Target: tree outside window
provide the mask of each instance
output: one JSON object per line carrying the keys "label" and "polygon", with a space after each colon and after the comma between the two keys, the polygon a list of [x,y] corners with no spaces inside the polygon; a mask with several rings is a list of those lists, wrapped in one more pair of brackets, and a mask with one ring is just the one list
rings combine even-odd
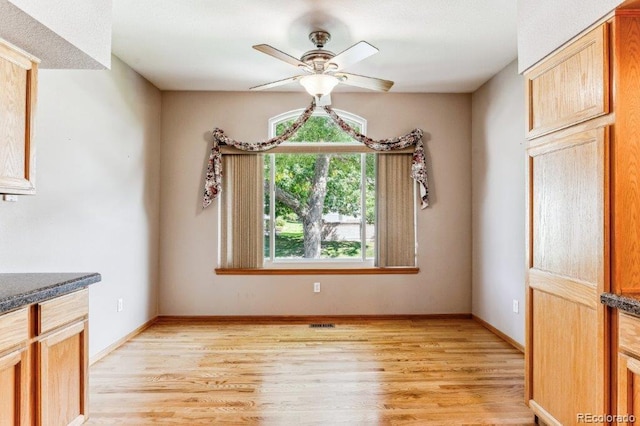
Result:
{"label": "tree outside window", "polygon": [[[364,261],[375,257],[375,155],[340,151],[312,153],[314,144],[358,145],[353,139],[343,131],[326,115],[312,116],[289,142],[307,144],[310,149],[303,153],[265,155],[265,196],[264,203],[265,225],[265,258],[273,261],[302,259],[307,260],[327,259]],[[280,135],[294,120],[285,119],[275,124],[275,135]],[[361,129],[359,123],[350,121],[350,125]]]}

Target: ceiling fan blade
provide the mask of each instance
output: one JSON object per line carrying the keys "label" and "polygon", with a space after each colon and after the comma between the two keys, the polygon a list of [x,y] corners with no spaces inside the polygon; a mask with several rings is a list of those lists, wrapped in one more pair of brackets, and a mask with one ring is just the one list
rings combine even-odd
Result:
{"label": "ceiling fan blade", "polygon": [[325,67],[326,70],[333,71],[337,71],[343,69],[364,59],[378,52],[378,49],[365,41],[360,41],[337,55],[328,61]]}
{"label": "ceiling fan blade", "polygon": [[269,45],[263,44],[258,45],[254,45],[253,48],[261,52],[288,63],[294,66],[305,69],[309,68],[309,66],[303,62],[298,59],[283,52]]}
{"label": "ceiling fan blade", "polygon": [[333,75],[339,79],[342,84],[345,84],[358,87],[374,90],[387,92],[393,86],[394,82],[387,80],[364,76],[355,74],[341,72]]}
{"label": "ceiling fan blade", "polygon": [[297,75],[299,76],[295,76],[280,80],[260,85],[252,87],[248,90],[263,90],[283,85],[296,81],[303,77],[302,75]]}

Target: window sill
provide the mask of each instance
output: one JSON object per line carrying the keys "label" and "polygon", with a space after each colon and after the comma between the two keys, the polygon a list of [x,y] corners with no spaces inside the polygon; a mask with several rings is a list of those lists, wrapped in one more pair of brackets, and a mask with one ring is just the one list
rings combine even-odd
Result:
{"label": "window sill", "polygon": [[217,268],[215,270],[216,275],[359,275],[410,274],[419,274],[419,268],[415,267],[389,267],[383,268],[374,267],[370,268],[321,268],[310,269],[292,268],[265,269],[267,268],[253,269]]}

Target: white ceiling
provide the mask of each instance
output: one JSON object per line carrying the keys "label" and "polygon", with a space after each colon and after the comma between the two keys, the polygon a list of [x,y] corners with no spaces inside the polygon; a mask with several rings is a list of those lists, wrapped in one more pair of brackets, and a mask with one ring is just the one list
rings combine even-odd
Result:
{"label": "white ceiling", "polygon": [[[252,49],[252,45],[265,43],[298,58],[305,52],[315,48],[307,36],[313,30],[322,29],[331,33],[333,39],[324,47],[337,54],[360,40],[366,40],[381,51],[344,71],[396,81],[390,92],[472,92],[517,57],[516,22],[516,0],[151,0],[113,0],[113,53],[124,61],[162,90],[205,90],[246,91],[250,87],[299,74],[295,67]],[[300,85],[294,83],[276,90],[303,90]],[[344,85],[340,90],[361,91]]]}

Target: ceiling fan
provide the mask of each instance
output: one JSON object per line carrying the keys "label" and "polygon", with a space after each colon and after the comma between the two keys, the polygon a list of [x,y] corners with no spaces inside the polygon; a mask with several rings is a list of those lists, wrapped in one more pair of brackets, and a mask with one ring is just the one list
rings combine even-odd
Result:
{"label": "ceiling fan", "polygon": [[310,33],[309,38],[316,48],[305,53],[298,59],[279,50],[269,45],[264,44],[254,45],[252,48],[295,66],[305,74],[298,75],[284,79],[252,87],[249,90],[263,90],[299,81],[309,94],[319,99],[330,94],[331,90],[339,83],[367,89],[387,92],[393,85],[393,81],[381,79],[343,72],[342,70],[378,52],[377,48],[364,41],[360,41],[337,55],[323,48],[331,37],[327,31],[315,31]]}

